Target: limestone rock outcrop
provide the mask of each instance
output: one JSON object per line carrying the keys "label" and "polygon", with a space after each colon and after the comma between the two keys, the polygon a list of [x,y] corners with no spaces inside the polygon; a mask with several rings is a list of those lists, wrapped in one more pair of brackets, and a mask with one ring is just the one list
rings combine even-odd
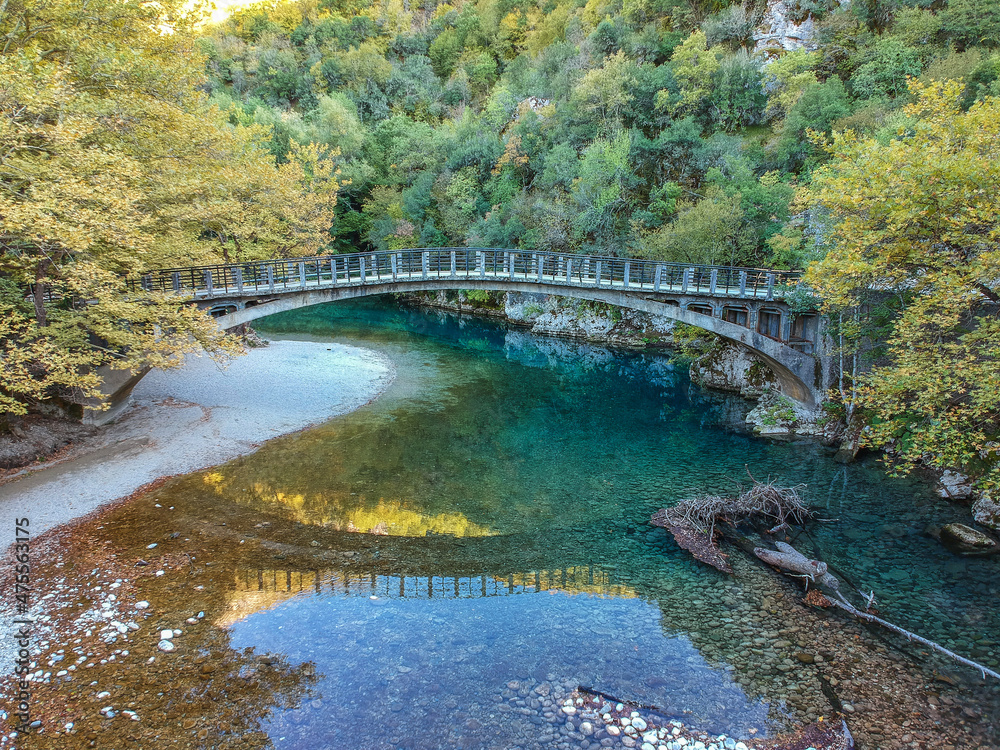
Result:
{"label": "limestone rock outcrop", "polygon": [[725,340],[720,340],[707,352],[692,363],[690,371],[692,380],[705,387],[739,394],[742,398],[759,399],[766,393],[778,390],[778,383],[774,374],[766,364],[745,347]]}
{"label": "limestone rock outcrop", "polygon": [[771,0],[768,4],[761,21],[754,34],[755,49],[771,55],[776,55],[782,52],[803,48],[809,51],[815,50],[818,46],[815,41],[815,23],[811,15],[798,23],[794,21],[793,6],[784,0]]}

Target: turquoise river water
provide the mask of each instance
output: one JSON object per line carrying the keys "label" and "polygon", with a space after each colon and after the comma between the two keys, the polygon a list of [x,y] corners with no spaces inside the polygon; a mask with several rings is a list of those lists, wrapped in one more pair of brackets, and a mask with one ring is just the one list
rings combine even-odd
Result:
{"label": "turquoise river water", "polygon": [[[264,336],[359,344],[383,352],[397,365],[397,379],[383,396],[357,412],[267,444],[254,455],[175,481],[155,493],[156,503],[182,509],[210,498],[214,508],[230,507],[229,529],[242,517],[260,537],[287,523],[306,550],[322,550],[320,562],[293,565],[298,547],[273,543],[259,563],[236,566],[216,617],[233,650],[280,654],[292,668],[306,663],[314,679],[305,698],[263,711],[258,726],[276,749],[601,747],[553,722],[551,700],[579,687],[638,703],[704,731],[760,738],[831,712],[821,670],[845,652],[808,628],[837,635],[844,617],[802,614],[791,586],[733,551],[737,576],[726,576],[694,561],[648,519],[656,510],[699,492],[730,493],[752,475],[805,486],[803,494],[825,519],[797,541],[858,587],[876,592],[884,616],[991,666],[1000,664],[997,559],[957,557],[924,531],[929,525],[965,520],[967,511],[937,498],[926,478],[890,478],[873,456],[847,466],[833,462],[830,450],[809,442],[768,442],[736,429],[744,403],[700,391],[665,354],[625,352],[533,335],[492,321],[368,301],[312,307],[258,321]],[[907,668],[922,686],[949,669],[946,662],[914,660]],[[974,682],[975,675],[955,667],[947,684]]]}

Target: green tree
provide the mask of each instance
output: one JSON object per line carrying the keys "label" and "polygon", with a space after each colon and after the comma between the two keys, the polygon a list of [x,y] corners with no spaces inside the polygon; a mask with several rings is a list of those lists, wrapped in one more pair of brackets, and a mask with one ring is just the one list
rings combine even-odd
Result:
{"label": "green tree", "polygon": [[958,467],[973,475],[981,487],[1000,488],[1000,320],[997,314],[1000,297],[1000,192],[1000,101],[991,97],[963,112],[959,106],[963,87],[956,82],[925,84],[913,82],[910,90],[917,101],[906,109],[917,121],[910,133],[885,143],[848,133],[836,134],[828,147],[832,160],[817,170],[803,196],[804,204],[829,212],[829,253],[809,270],[808,281],[823,298],[826,311],[836,317],[862,319],[866,303],[895,298],[901,310],[891,324],[884,356],[867,375],[858,376],[856,402],[869,416],[868,444],[890,446],[903,469],[924,463],[942,467]]}
{"label": "green tree", "polygon": [[580,236],[594,239],[602,247],[614,246],[616,236],[622,228],[628,203],[628,190],[636,182],[629,163],[630,140],[628,132],[620,131],[611,138],[595,140],[584,152],[580,161],[579,177],[574,184],[573,194],[581,210],[576,225]]}
{"label": "green tree", "polygon": [[635,250],[644,257],[671,262],[703,264],[735,264],[739,262],[746,239],[743,227],[744,215],[739,195],[728,196],[720,193],[716,193],[696,202],[684,202],[679,204],[677,218],[672,222],[642,236]]}
{"label": "green tree", "polygon": [[573,98],[583,110],[598,118],[606,132],[619,128],[624,114],[633,99],[631,90],[636,82],[636,64],[620,51],[605,58],[601,66],[587,72],[574,89]]}
{"label": "green tree", "polygon": [[697,113],[707,103],[712,91],[714,77],[719,69],[725,51],[719,48],[709,48],[705,34],[700,31],[696,31],[674,50],[670,63],[675,78],[680,88],[680,101],[674,101],[667,90],[662,91],[658,104],[676,114],[686,114]]}
{"label": "green tree", "polygon": [[808,86],[792,107],[781,128],[781,134],[777,147],[779,160],[792,170],[800,169],[814,152],[814,146],[807,136],[807,131],[811,130],[821,133],[829,133],[834,121],[848,115],[850,111],[847,93],[843,84],[838,77],[833,77],[823,83],[815,83]]}
{"label": "green tree", "polygon": [[891,37],[880,40],[869,55],[869,59],[857,69],[851,79],[851,86],[856,96],[861,99],[893,98],[907,91],[907,77],[918,76],[922,68],[919,52],[904,45],[901,40]]}
{"label": "green tree", "polygon": [[1000,46],[1000,0],[950,0],[941,14],[941,30],[962,49],[974,46],[982,46],[994,48]]}
{"label": "green tree", "polygon": [[119,275],[149,268],[217,260],[225,252],[271,255],[289,249],[312,253],[326,242],[339,186],[332,162],[314,147],[295,148],[289,164],[277,169],[258,128],[233,127],[199,92],[205,63],[194,48],[190,18],[177,2],[147,3],[140,0],[54,0],[46,4],[2,5],[0,33],[7,41],[0,58],[0,277],[16,288],[33,290],[31,310],[7,296],[2,302],[0,411],[23,411],[26,402],[58,394],[93,396],[99,383],[94,370],[106,364],[133,370],[177,364],[184,353],[204,348],[213,352],[232,351],[209,317],[169,296],[126,289]]}
{"label": "green tree", "polygon": [[722,61],[715,77],[715,84],[711,99],[716,119],[728,132],[758,123],[762,119],[767,99],[764,89],[762,68],[759,60],[751,57],[743,49]]}

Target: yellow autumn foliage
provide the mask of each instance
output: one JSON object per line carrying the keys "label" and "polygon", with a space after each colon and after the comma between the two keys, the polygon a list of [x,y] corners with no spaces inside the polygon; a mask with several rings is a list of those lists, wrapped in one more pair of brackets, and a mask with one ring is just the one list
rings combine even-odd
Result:
{"label": "yellow autumn foliage", "polygon": [[835,134],[827,147],[832,159],[815,172],[801,203],[829,216],[829,254],[808,271],[807,280],[825,301],[828,312],[853,318],[856,335],[864,336],[865,318],[877,306],[895,308],[885,353],[860,380],[856,402],[869,416],[868,442],[891,447],[904,468],[921,463],[962,469],[974,476],[981,487],[1000,488],[1000,180],[1000,101],[990,97],[963,111],[960,106],[963,88],[958,82],[913,83],[909,87],[915,100],[905,112],[917,123],[887,143],[848,132]]}
{"label": "yellow autumn foliage", "polygon": [[0,412],[24,412],[25,403],[55,395],[96,396],[95,368],[106,363],[128,370],[175,365],[186,352],[202,349],[219,354],[234,350],[206,315],[165,295],[126,291],[121,275],[152,268],[321,251],[328,239],[339,183],[331,157],[316,146],[294,146],[288,164],[276,167],[258,129],[235,126],[199,92],[205,65],[193,42],[193,29],[199,18],[178,0],[50,0],[42,4],[13,1],[0,5],[0,37],[6,41],[0,56],[0,320]]}

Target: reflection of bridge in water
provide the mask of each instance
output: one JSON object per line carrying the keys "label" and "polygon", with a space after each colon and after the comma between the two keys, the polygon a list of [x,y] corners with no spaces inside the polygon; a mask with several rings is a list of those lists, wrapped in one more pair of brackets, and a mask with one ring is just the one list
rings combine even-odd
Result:
{"label": "reflection of bridge in water", "polygon": [[638,593],[628,584],[617,581],[615,575],[594,566],[573,566],[559,569],[501,574],[455,575],[395,575],[340,568],[323,568],[311,570],[284,568],[244,568],[236,571],[234,590],[229,593],[227,610],[215,625],[228,627],[256,612],[267,609],[300,595],[321,594],[349,597],[391,599],[477,599],[535,593],[547,591],[629,598],[637,597]]}
{"label": "reflection of bridge in water", "polygon": [[481,598],[547,591],[562,591],[570,593],[586,593],[620,597],[635,597],[637,593],[627,584],[615,581],[613,574],[594,566],[575,566],[561,569],[511,573],[505,575],[487,574],[460,576],[423,576],[387,575],[370,572],[352,572],[346,569],[323,569],[308,571],[285,569],[244,569],[237,573],[236,592],[266,592],[295,594],[308,592],[350,596],[377,596],[389,598]]}

